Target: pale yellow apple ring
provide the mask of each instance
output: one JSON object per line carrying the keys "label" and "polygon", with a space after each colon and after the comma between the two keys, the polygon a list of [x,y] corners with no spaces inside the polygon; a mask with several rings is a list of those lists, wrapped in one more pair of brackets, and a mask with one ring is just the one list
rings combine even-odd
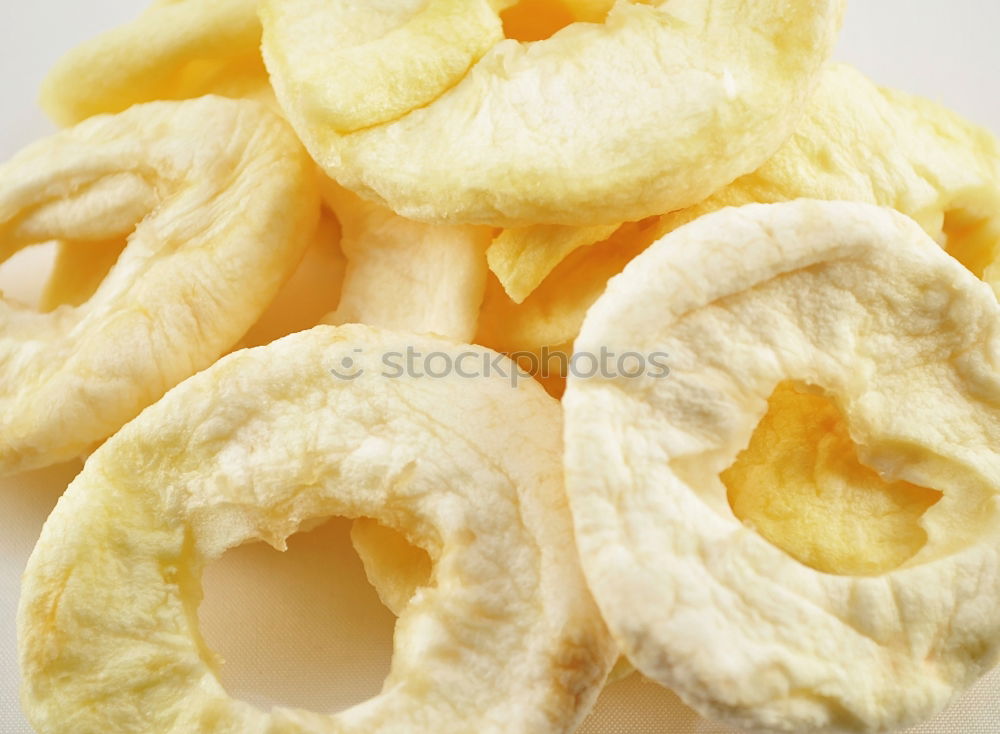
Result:
{"label": "pale yellow apple ring", "polygon": [[[575,348],[582,353],[668,353],[670,374],[570,378],[565,398],[567,483],[585,574],[612,632],[641,673],[670,687],[703,714],[746,728],[773,731],[869,732],[894,730],[933,714],[997,661],[1000,638],[1000,370],[1000,307],[990,289],[940,249],[914,222],[895,212],[868,205],[806,201],[722,210],[675,231],[634,261],[590,310]],[[862,461],[888,481],[901,480],[944,493],[920,520],[928,540],[920,551],[897,569],[868,576],[823,574],[796,560],[734,517],[720,476],[747,445],[775,387],[790,379],[825,393],[840,407]]]}
{"label": "pale yellow apple ring", "polygon": [[[599,691],[616,652],[580,574],[562,478],[559,405],[529,380],[516,389],[502,378],[395,379],[385,376],[384,355],[406,350],[475,355],[463,365],[498,355],[441,341],[354,327],[316,327],[261,348],[236,352],[179,386],[98,449],[50,516],[25,573],[18,624],[24,707],[33,726],[50,734],[96,734],[106,732],[388,732],[544,734],[573,731]],[[230,698],[219,683],[196,625],[204,564],[243,542],[262,540],[282,549],[288,536],[312,520],[333,515],[376,518],[430,553],[437,583],[410,603],[397,623],[392,669],[381,694],[333,717],[280,707],[266,712]]]}
{"label": "pale yellow apple ring", "polygon": [[851,66],[831,65],[824,70],[819,86],[796,132],[766,164],[694,207],[622,226],[606,241],[607,229],[539,227],[504,232],[487,253],[499,281],[490,278],[476,342],[502,352],[533,351],[573,342],[588,310],[603,291],[607,282],[647,246],[678,227],[721,208],[756,203],[774,203],[801,198],[853,201],[891,207],[916,220],[929,234],[974,273],[1000,291],[1000,266],[996,263],[1000,245],[1000,146],[993,135],[932,101],[877,86]]}
{"label": "pale yellow apple ring", "polygon": [[76,47],[59,60],[42,83],[41,104],[50,117],[61,125],[70,125],[97,114],[120,112],[135,104],[160,100],[180,100],[210,93],[274,103],[259,51],[261,29],[256,13],[257,0],[159,0],[132,21],[109,31]]}
{"label": "pale yellow apple ring", "polygon": [[573,23],[546,40],[526,44],[504,38],[498,12],[511,2],[437,0],[383,5],[305,0],[263,0],[263,54],[280,104],[317,162],[340,184],[413,220],[510,227],[534,224],[606,224],[638,219],[695,204],[768,159],[795,128],[835,42],[842,9],[840,0],[617,2],[603,23]]}
{"label": "pale yellow apple ring", "polygon": [[0,473],[29,469],[73,458],[109,436],[172,386],[210,364],[232,347],[259,317],[297,265],[313,235],[320,209],[315,169],[287,124],[259,103],[208,97],[176,103],[149,103],[114,116],[100,116],[37,143],[0,168],[0,261],[33,244],[57,240],[65,247],[106,247],[107,241],[128,241],[117,261],[87,303],[43,313],[0,299],[0,367],[4,387],[0,394]]}
{"label": "pale yellow apple ring", "polygon": [[[43,82],[40,102],[51,118],[61,125],[71,125],[96,114],[117,113],[135,104],[161,100],[177,100],[212,94],[237,98],[251,98],[277,107],[260,53],[261,28],[257,13],[258,0],[156,0],[136,18],[83,43],[60,58]],[[560,7],[560,12],[579,20],[600,20],[614,0],[573,0]]]}

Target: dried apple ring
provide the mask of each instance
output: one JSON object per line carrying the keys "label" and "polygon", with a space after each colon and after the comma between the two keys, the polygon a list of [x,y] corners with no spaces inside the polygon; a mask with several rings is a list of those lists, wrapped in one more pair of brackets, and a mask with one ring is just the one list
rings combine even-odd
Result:
{"label": "dried apple ring", "polygon": [[135,104],[152,101],[186,99],[211,93],[240,98],[247,97],[266,102],[273,98],[259,51],[261,28],[256,14],[257,0],[158,0],[133,21],[105,33],[75,48],[58,61],[42,85],[41,104],[50,117],[61,125],[72,125],[96,114],[120,112]]}
{"label": "dried apple ring", "polygon": [[[43,83],[41,99],[43,108],[58,124],[71,125],[96,114],[120,112],[134,104],[160,100],[177,100],[212,94],[237,98],[251,98],[277,107],[260,52],[261,27],[257,14],[257,0],[157,0],[135,20],[111,30],[75,48],[58,61]],[[517,33],[536,34],[562,16],[568,21],[600,21],[614,0],[539,0],[548,10],[549,18],[537,19],[537,8],[509,8],[520,11],[512,22]]]}
{"label": "dried apple ring", "polygon": [[365,201],[327,179],[322,185],[324,199],[340,220],[343,232],[342,247],[348,262],[339,306],[324,321],[331,324],[359,323],[409,333],[432,334],[465,343],[471,341],[475,333],[486,287],[487,267],[485,252],[492,236],[491,229],[468,226],[430,225],[407,220],[377,204]]}
{"label": "dried apple ring", "polygon": [[319,203],[314,167],[287,124],[258,103],[207,97],[196,100],[142,104],[116,116],[97,117],[29,147],[0,169],[0,260],[32,244],[58,240],[66,247],[106,247],[108,241],[128,241],[110,272],[86,303],[42,314],[9,301],[0,301],[0,357],[6,388],[0,396],[0,474],[35,468],[73,458],[109,436],[175,384],[208,365],[235,344],[262,313],[299,262],[316,226]]}
{"label": "dried apple ring", "polygon": [[[347,732],[570,732],[596,697],[616,651],[580,574],[562,479],[559,405],[530,381],[515,390],[503,378],[394,379],[384,376],[383,355],[407,349],[495,358],[486,350],[354,326],[316,328],[260,348],[235,353],[179,386],[97,450],[50,516],[26,570],[18,619],[24,707],[34,726],[51,734],[118,731]],[[233,700],[222,689],[196,624],[204,565],[240,543],[263,540],[280,549],[298,528],[330,515],[375,518],[423,545],[433,560],[438,583],[408,606],[397,623],[392,668],[381,695],[333,717],[281,707],[266,712]],[[354,378],[333,376],[350,361]]]}
{"label": "dried apple ring", "polygon": [[756,202],[770,203],[799,198],[854,201],[890,207],[910,217],[974,273],[1000,288],[1000,274],[994,275],[992,265],[1000,251],[1000,145],[992,133],[931,100],[875,85],[855,68],[837,64],[826,69],[814,100],[799,128],[774,158],[758,171],[740,179],[696,207],[664,216],[658,228],[665,233],[714,210]]}
{"label": "dried apple ring", "polygon": [[[576,345],[582,353],[668,352],[671,371],[668,377],[608,375],[589,380],[570,377],[565,399],[567,484],[585,573],[613,633],[640,672],[674,689],[699,712],[747,728],[787,732],[892,730],[931,715],[996,662],[1000,632],[1000,525],[998,521],[1000,420],[1000,306],[989,288],[946,254],[910,218],[870,205],[802,200],[718,211],[672,233],[634,261],[591,309]],[[767,539],[734,513],[723,477],[755,447],[755,426],[789,385],[830,401],[843,420],[858,463],[874,472],[861,483],[845,473],[851,491],[868,492],[874,501],[851,508],[855,523],[900,525],[874,495],[944,493],[907,518],[927,536],[919,550],[907,545],[892,568],[815,570],[785,547],[787,527]],[[823,480],[795,467],[800,460],[825,468],[848,459],[839,447],[828,453],[815,435],[786,424],[782,433],[804,453],[768,448],[772,472],[751,490],[782,498],[784,483],[806,502],[794,482]],[[841,543],[859,537],[852,532],[837,538],[822,526],[840,517],[800,517],[800,528]],[[888,558],[880,544],[896,540],[885,536],[865,549]]]}
{"label": "dried apple ring", "polygon": [[[271,304],[236,347],[243,348],[266,345],[277,338],[314,327],[339,303],[345,265],[344,256],[340,249],[340,229],[333,215],[324,211],[312,242],[292,276],[286,281]],[[50,276],[43,292],[40,309],[46,313],[63,305],[80,306],[92,297],[119,257],[126,244],[124,240],[107,242],[87,243],[83,246],[61,246],[57,248]]]}
{"label": "dried apple ring", "polygon": [[[852,67],[837,65],[827,68],[802,124],[780,151],[759,170],[740,179],[697,206],[635,224],[624,225],[610,239],[574,250],[578,244],[599,240],[606,233],[594,228],[534,228],[506,233],[491,245],[489,257],[502,284],[490,279],[476,341],[502,352],[533,351],[570,342],[576,337],[588,309],[601,294],[607,281],[648,245],[682,225],[721,208],[752,203],[772,203],[801,198],[854,201],[892,207],[916,220],[928,233],[973,272],[1000,290],[1000,272],[996,264],[1000,248],[1000,147],[993,135],[940,105],[918,97],[878,87]],[[520,304],[510,296],[528,293]]]}
{"label": "dried apple ring", "polygon": [[547,39],[527,44],[503,38],[498,12],[512,2],[438,0],[381,5],[303,0],[263,0],[260,10],[264,28],[263,53],[279,102],[315,159],[341,185],[410,219],[439,223],[516,227],[534,224],[606,224],[638,219],[695,204],[770,158],[795,127],[814,89],[817,77],[835,42],[842,12],[841,0],[754,1],[659,0],[647,3],[617,2],[603,23],[573,23]]}

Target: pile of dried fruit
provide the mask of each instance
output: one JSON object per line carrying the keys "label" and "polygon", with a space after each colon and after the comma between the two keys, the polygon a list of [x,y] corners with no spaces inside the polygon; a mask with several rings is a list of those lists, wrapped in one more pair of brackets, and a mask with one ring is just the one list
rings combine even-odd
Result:
{"label": "pile of dried fruit", "polygon": [[[546,734],[574,730],[608,680],[636,668],[705,715],[756,731],[883,732],[932,716],[997,661],[1000,643],[1000,339],[1000,147],[992,136],[933,103],[877,87],[852,68],[828,63],[843,13],[842,0],[395,0],[160,0],[136,20],[69,53],[44,83],[43,106],[65,129],[0,166],[1,256],[53,239],[60,245],[41,311],[0,300],[0,472],[10,474],[93,452],[47,522],[24,577],[18,623],[25,714],[44,734],[378,732]],[[381,695],[334,716],[289,709],[260,710],[225,693],[197,628],[201,570],[231,547],[259,539],[282,549],[289,535],[333,514],[355,519],[352,539],[382,600],[399,616],[392,669]]]}

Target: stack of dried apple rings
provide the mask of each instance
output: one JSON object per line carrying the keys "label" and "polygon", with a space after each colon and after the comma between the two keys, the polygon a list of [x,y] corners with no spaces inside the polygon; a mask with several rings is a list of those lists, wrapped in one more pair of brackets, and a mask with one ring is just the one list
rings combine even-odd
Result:
{"label": "stack of dried apple rings", "polygon": [[[876,86],[852,68],[828,63],[844,7],[840,0],[757,2],[562,0],[407,0],[392,4],[299,0],[160,0],[138,18],[66,55],[44,84],[43,106],[67,130],[0,167],[0,237],[5,253],[52,239],[60,244],[40,313],[4,301],[0,340],[9,385],[0,432],[0,472],[41,466],[95,450],[49,520],[26,571],[18,622],[24,709],[40,732],[574,731],[605,684],[635,667],[707,716],[756,731],[881,732],[931,716],[996,662],[1000,638],[997,504],[1000,432],[997,367],[1000,148],[993,136],[938,105]],[[399,618],[392,671],[380,696],[335,716],[281,708],[266,713],[225,693],[195,624],[202,568],[235,544],[260,540],[282,549],[289,535],[330,514],[354,518],[352,540],[381,599]],[[379,356],[411,348],[482,361],[494,374],[384,377]],[[668,356],[669,370],[578,375],[571,360],[603,353]]]}

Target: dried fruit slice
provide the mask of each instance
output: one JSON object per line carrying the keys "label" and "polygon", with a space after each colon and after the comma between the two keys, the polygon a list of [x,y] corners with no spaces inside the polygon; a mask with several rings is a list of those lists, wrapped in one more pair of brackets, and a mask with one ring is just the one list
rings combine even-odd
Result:
{"label": "dried fruit slice", "polygon": [[261,28],[256,14],[257,0],[159,0],[133,21],[103,34],[70,51],[53,68],[43,83],[41,102],[48,115],[60,125],[72,125],[96,114],[120,112],[135,104],[160,100],[181,100],[211,93],[240,98],[252,98],[267,102],[273,97],[259,51]]}
{"label": "dried fruit slice", "polygon": [[[149,103],[115,116],[98,117],[33,145],[0,168],[0,260],[29,245],[58,239],[67,247],[107,249],[107,242],[128,242],[115,264],[86,303],[41,314],[9,301],[0,301],[0,360],[5,388],[0,395],[0,474],[39,467],[75,457],[109,436],[172,386],[211,363],[233,346],[259,317],[297,265],[313,235],[319,210],[315,169],[287,124],[258,103],[208,97],[177,103]],[[81,278],[72,294],[82,301],[96,278]]]}
{"label": "dried fruit slice", "polygon": [[492,230],[476,227],[423,224],[404,219],[381,206],[364,200],[328,180],[323,185],[324,198],[340,220],[343,232],[342,247],[347,259],[347,268],[339,307],[324,320],[331,324],[357,323],[420,334],[433,334],[464,343],[471,341],[475,333],[486,286],[487,270],[485,251],[492,236]]}
{"label": "dried fruit slice", "polygon": [[[211,93],[234,98],[252,98],[277,107],[260,53],[261,28],[257,13],[257,0],[157,0],[135,20],[106,32],[74,49],[59,60],[42,85],[42,105],[55,122],[69,126],[96,114],[120,112],[132,105],[150,101],[187,99]],[[535,3],[553,15],[565,15],[568,20],[600,21],[606,14],[613,0],[541,0]],[[516,31],[528,34],[539,31],[538,9],[517,6],[518,17],[512,20]],[[345,83],[353,83],[358,74],[372,73],[365,68],[337,69]],[[369,7],[384,21],[394,13],[407,13],[406,2],[393,9]],[[327,43],[337,36],[335,26]],[[413,87],[399,91],[413,95]],[[498,10],[511,3],[495,4]]]}
{"label": "dried fruit slice", "polygon": [[[496,358],[485,350],[353,326],[319,327],[258,349],[236,352],[176,388],[97,450],[50,516],[26,570],[19,612],[19,643],[25,709],[33,725],[52,734],[121,731],[343,732],[468,731],[526,734],[572,731],[594,700],[614,657],[614,646],[582,580],[562,480],[559,405],[529,380],[514,390],[504,378],[422,380],[384,377],[382,355],[407,348]],[[281,549],[290,535],[313,520],[334,515],[373,518],[406,534],[429,552],[438,582],[407,607],[397,624],[392,668],[381,695],[333,717],[284,707],[265,711],[231,699],[221,687],[196,625],[201,573],[206,563],[243,542],[261,540]],[[354,364],[353,379],[334,377],[347,360]]]}
{"label": "dried fruit slice", "polygon": [[520,304],[537,289],[559,264],[580,248],[609,239],[619,228],[618,224],[589,227],[570,227],[555,225],[537,225],[532,227],[505,230],[493,240],[487,252],[489,266],[512,302]]}
{"label": "dried fruit slice", "polygon": [[841,0],[722,1],[686,0],[617,3],[602,23],[573,23],[547,39],[528,44],[503,38],[498,12],[511,2],[409,1],[388,6],[331,0],[265,0],[261,6],[264,57],[280,104],[317,162],[340,184],[413,220],[510,227],[538,224],[606,224],[637,219],[693,205],[766,161],[788,137],[802,114],[836,38],[842,10]]}
{"label": "dried fruit slice", "polygon": [[658,219],[652,218],[641,222],[623,225],[604,241],[578,249],[559,263],[551,275],[519,305],[512,300],[495,277],[489,279],[479,320],[476,342],[507,354],[522,352],[539,353],[543,347],[562,350],[562,345],[571,345],[578,333],[587,310],[605,290],[609,279],[621,272],[629,262],[662,236]]}
{"label": "dried fruit slice", "polygon": [[[570,378],[566,398],[566,475],[585,575],[614,634],[640,672],[672,688],[700,712],[743,727],[776,731],[884,731],[930,716],[997,661],[1000,638],[1000,483],[1000,370],[1000,306],[990,289],[940,249],[910,218],[871,205],[802,201],[718,211],[672,233],[630,264],[590,311],[576,345],[578,352],[664,352],[670,354],[670,376]],[[753,511],[740,519],[730,506],[743,491],[772,497],[796,516],[762,527]],[[770,407],[781,411],[790,399],[806,420],[785,420],[783,447],[753,434]],[[808,400],[811,394],[830,400],[845,432],[811,431],[810,421],[831,419]],[[865,541],[864,555],[878,563],[860,568],[838,546]],[[818,571],[800,541],[809,534],[826,544]],[[761,451],[771,470],[764,477],[744,470]],[[857,503],[827,502],[825,493],[856,492]],[[797,408],[789,383],[806,392]]]}
{"label": "dried fruit slice", "polygon": [[[340,248],[340,232],[336,219],[325,211],[312,242],[294,273],[284,284],[274,300],[236,347],[243,348],[266,345],[275,339],[316,326],[339,302],[346,263]],[[80,306],[92,297],[120,256],[126,244],[125,239],[58,247],[50,276],[45,288],[40,307],[42,311],[49,312],[63,305]]]}
{"label": "dried fruit slice", "polygon": [[[933,102],[877,86],[851,67],[840,65],[827,68],[806,116],[795,135],[757,172],[743,177],[697,206],[636,224],[625,225],[605,242],[575,250],[553,269],[544,254],[569,248],[544,246],[542,256],[524,247],[522,259],[506,262],[497,275],[525,274],[531,279],[506,282],[541,283],[519,306],[492,281],[487,291],[477,341],[503,352],[529,351],[573,341],[588,309],[603,291],[608,280],[651,243],[680,226],[726,206],[787,201],[799,198],[854,201],[891,207],[915,219],[926,231],[976,274],[1000,289],[1000,266],[996,265],[1000,240],[1000,147],[992,134]],[[586,239],[592,228],[551,228],[551,242],[575,244]],[[512,233],[509,237],[524,237],[526,233]]]}

